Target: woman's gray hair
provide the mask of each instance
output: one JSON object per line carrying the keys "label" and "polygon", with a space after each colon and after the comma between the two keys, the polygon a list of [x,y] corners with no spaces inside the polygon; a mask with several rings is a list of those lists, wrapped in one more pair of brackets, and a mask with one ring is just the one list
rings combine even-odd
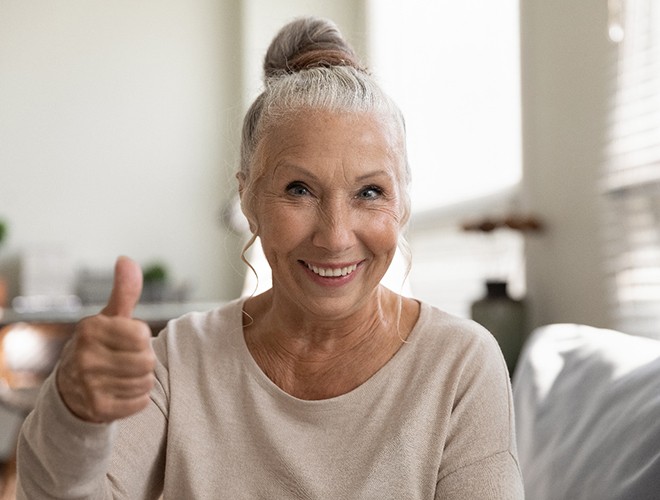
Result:
{"label": "woman's gray hair", "polygon": [[382,90],[373,78],[360,64],[354,52],[333,23],[325,19],[303,18],[285,25],[276,36],[268,49],[264,63],[264,90],[256,99],[245,116],[242,133],[240,174],[244,183],[242,200],[244,211],[250,220],[252,189],[262,174],[257,157],[261,142],[275,124],[280,124],[303,110],[324,110],[354,113],[372,113],[391,121],[400,131],[402,148],[401,155],[403,170],[400,176],[402,203],[402,222],[407,222],[410,209],[408,190],[410,174],[405,147],[405,126],[402,114],[396,105]]}

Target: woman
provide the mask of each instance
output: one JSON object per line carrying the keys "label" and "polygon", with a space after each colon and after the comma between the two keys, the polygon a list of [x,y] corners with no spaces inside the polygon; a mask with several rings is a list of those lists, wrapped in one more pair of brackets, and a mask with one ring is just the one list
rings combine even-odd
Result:
{"label": "woman", "polygon": [[392,259],[409,216],[408,172],[403,121],[396,107],[363,69],[333,24],[323,20],[303,19],[285,26],[272,43],[265,60],[265,88],[246,115],[238,180],[242,206],[254,237],[259,237],[272,270],[273,288],[262,294],[233,302],[215,311],[187,315],[173,322],[151,344],[146,326],[130,317],[142,287],[139,268],[129,259],[119,258],[110,302],[100,315],[82,321],[23,430],[19,446],[19,498],[158,498],[177,498],[506,499],[523,498],[513,435],[513,420],[508,374],[494,339],[482,328],[390,291],[379,284]]}

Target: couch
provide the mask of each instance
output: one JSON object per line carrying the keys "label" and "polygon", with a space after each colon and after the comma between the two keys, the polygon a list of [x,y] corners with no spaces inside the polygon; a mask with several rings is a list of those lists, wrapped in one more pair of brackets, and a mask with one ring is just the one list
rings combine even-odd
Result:
{"label": "couch", "polygon": [[635,500],[660,499],[660,340],[638,337],[615,331],[574,324],[557,324],[536,329],[525,343],[512,381],[519,455],[527,500],[609,500]]}

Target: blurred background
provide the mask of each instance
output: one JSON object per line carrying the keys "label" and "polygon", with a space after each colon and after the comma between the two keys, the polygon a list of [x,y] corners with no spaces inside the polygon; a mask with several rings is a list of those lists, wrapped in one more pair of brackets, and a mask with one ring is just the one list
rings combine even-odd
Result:
{"label": "blurred background", "polygon": [[[102,301],[115,258],[122,253],[133,257],[157,277],[166,274],[168,289],[152,300],[216,302],[244,294],[247,272],[238,255],[245,239],[232,219],[241,119],[261,85],[261,59],[275,31],[296,16],[311,14],[332,18],[403,110],[407,120],[410,158],[413,171],[413,217],[408,235],[414,263],[405,288],[413,295],[457,314],[469,316],[471,304],[484,294],[486,280],[507,282],[511,295],[526,302],[528,329],[551,322],[576,322],[655,335],[660,314],[659,163],[658,85],[648,87],[649,74],[658,80],[658,21],[654,33],[634,23],[659,16],[651,1],[557,0],[448,1],[322,0],[159,0],[76,1],[0,0],[0,218],[5,230],[0,242],[0,275],[5,283],[5,307],[55,308]],[[632,89],[642,70],[645,88]]]}

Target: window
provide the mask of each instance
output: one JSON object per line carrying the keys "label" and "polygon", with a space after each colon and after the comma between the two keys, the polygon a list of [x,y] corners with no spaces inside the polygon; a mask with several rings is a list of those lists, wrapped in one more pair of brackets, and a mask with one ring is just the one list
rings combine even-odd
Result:
{"label": "window", "polygon": [[617,43],[612,102],[608,156],[603,178],[603,187],[606,216],[604,220],[611,296],[614,304],[616,327],[630,333],[660,338],[660,4],[655,0],[610,0],[610,37]]}
{"label": "window", "polygon": [[486,234],[466,233],[459,228],[466,220],[514,211],[521,173],[519,16],[517,0],[486,1],[480,0],[408,0],[371,0],[367,2],[370,67],[384,88],[400,106],[406,119],[409,157],[413,174],[412,199],[413,216],[408,237],[413,255],[413,267],[409,280],[414,296],[456,314],[468,316],[470,303],[482,294],[485,278],[507,279],[514,294],[520,295],[524,291],[523,241],[518,234],[504,230]]}

